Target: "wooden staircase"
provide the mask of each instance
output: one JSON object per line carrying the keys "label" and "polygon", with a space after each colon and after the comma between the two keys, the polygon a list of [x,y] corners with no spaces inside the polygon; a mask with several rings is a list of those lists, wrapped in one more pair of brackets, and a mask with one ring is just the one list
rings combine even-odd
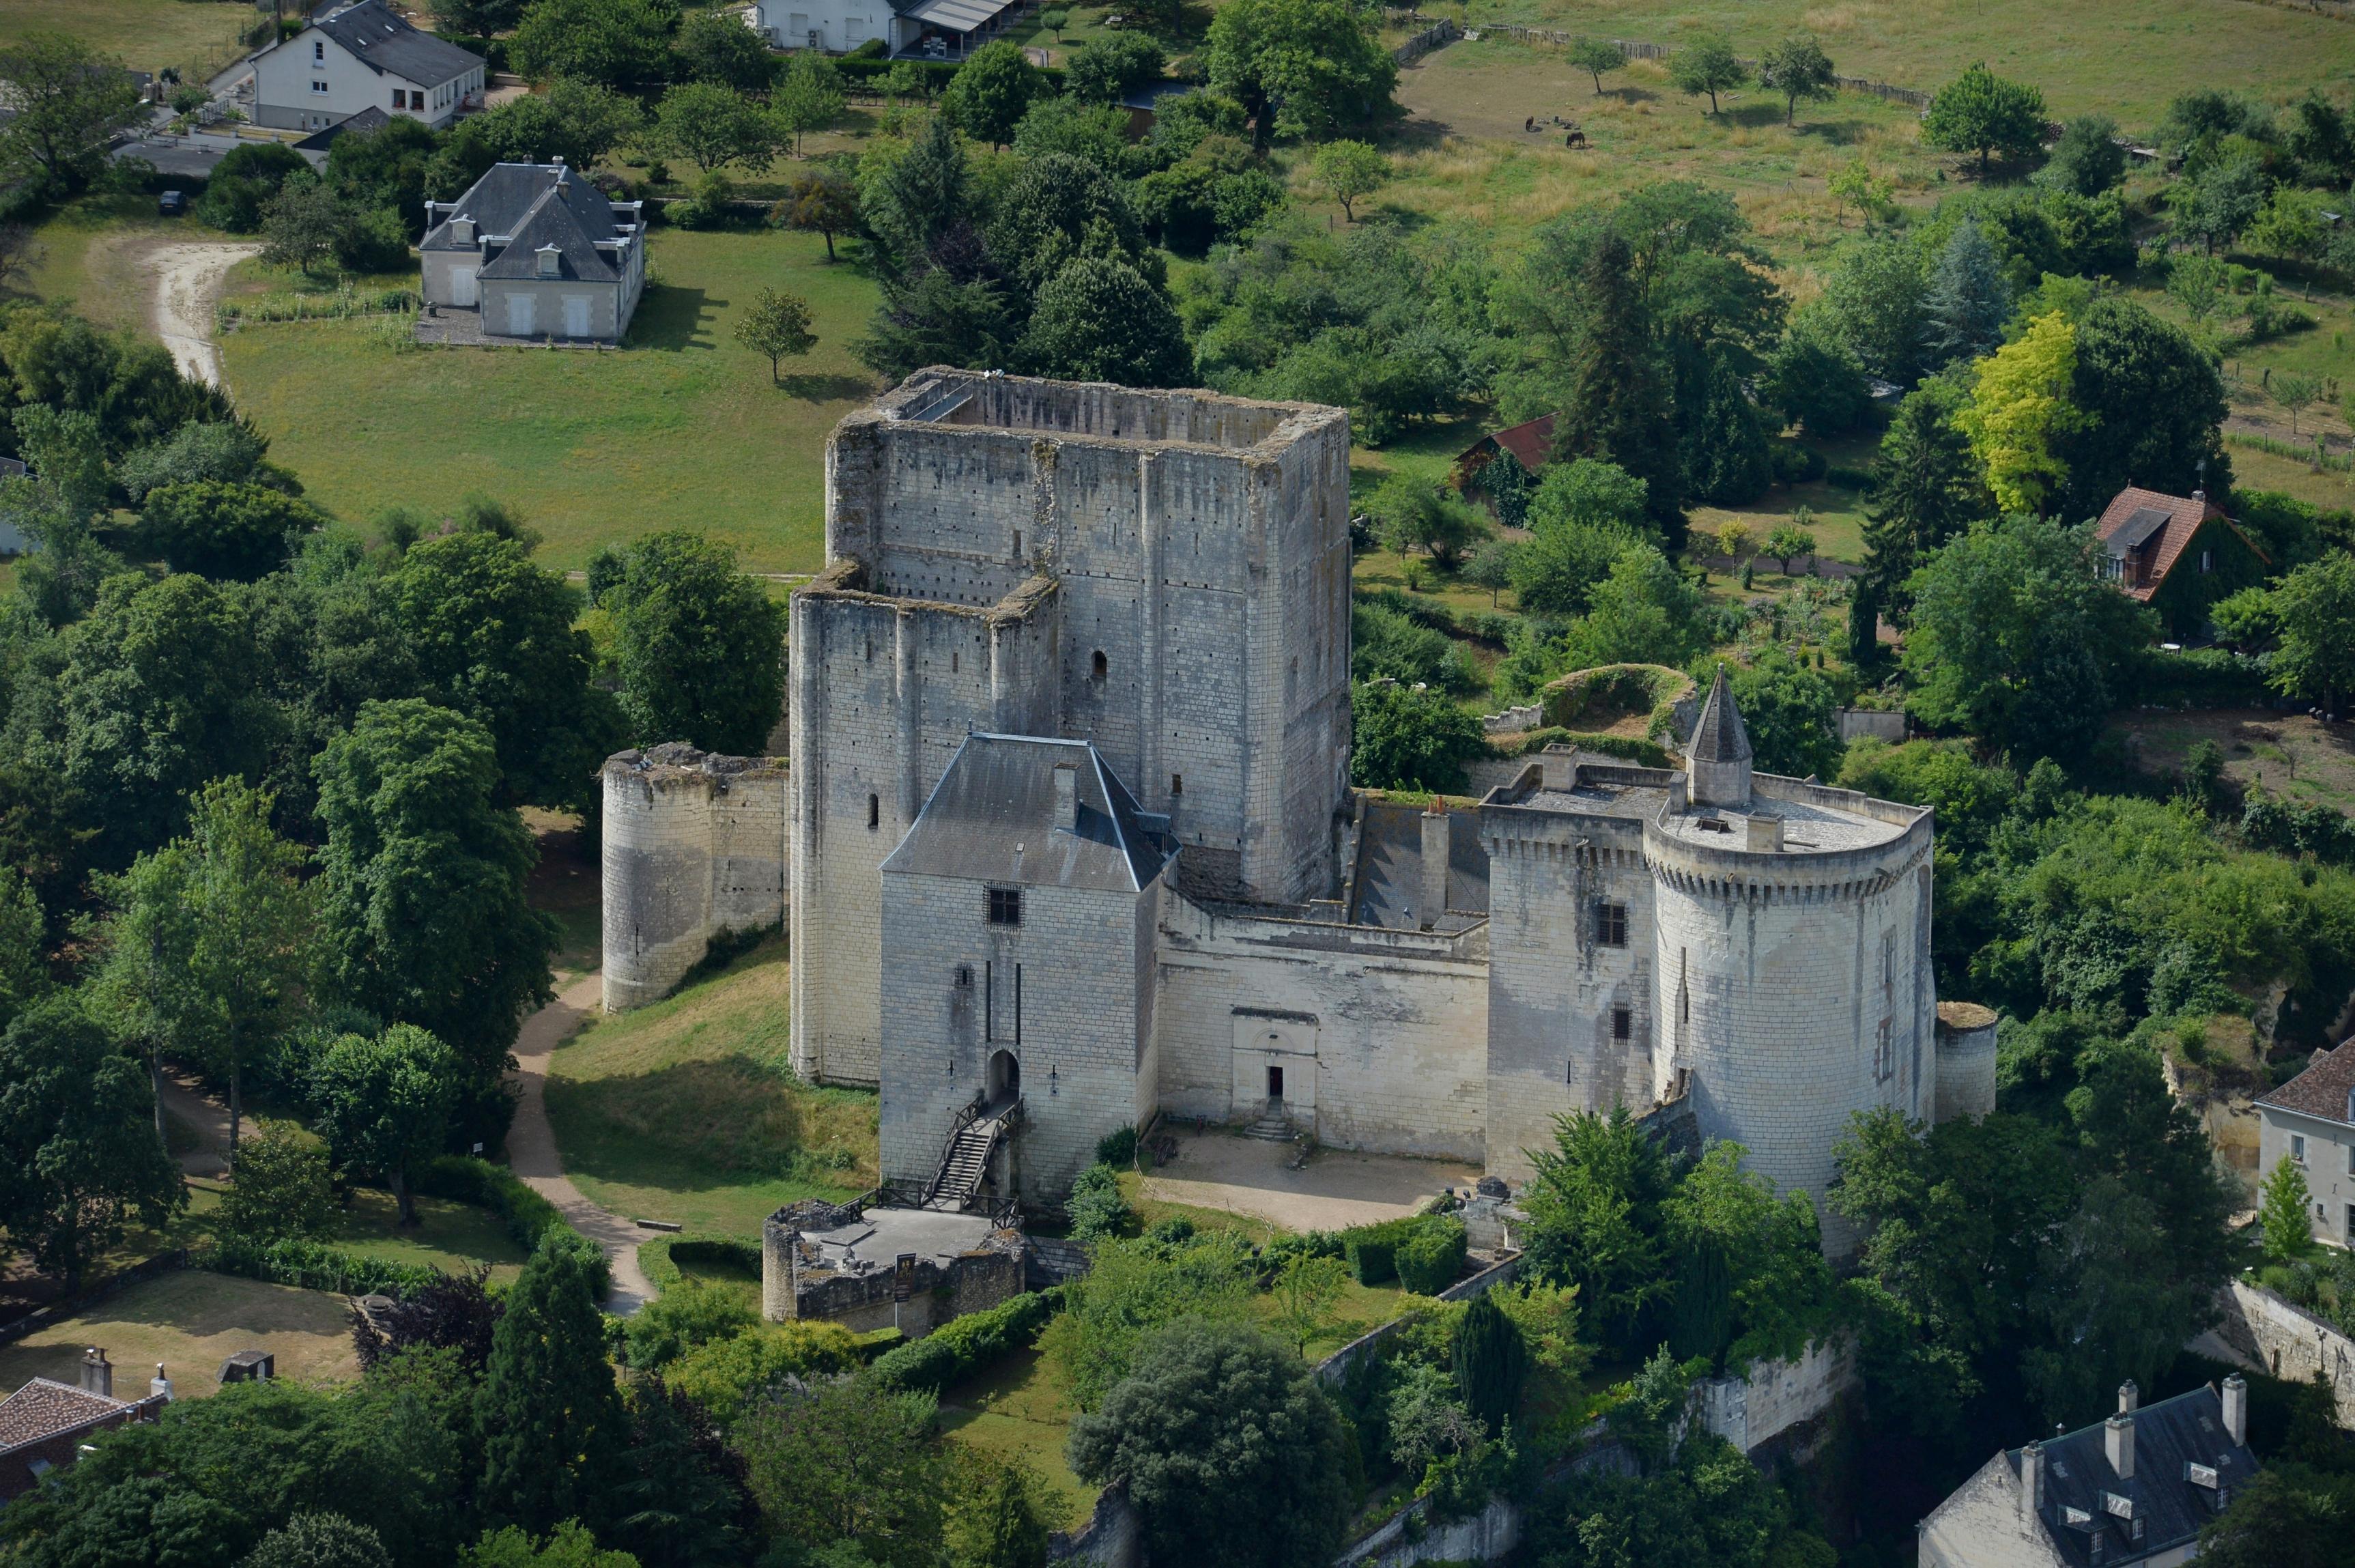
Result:
{"label": "wooden staircase", "polygon": [[922,1208],[943,1212],[960,1212],[972,1206],[987,1178],[989,1162],[1000,1139],[1010,1133],[1019,1112],[1019,1099],[1011,1099],[992,1106],[968,1105],[954,1125],[934,1179],[928,1188]]}

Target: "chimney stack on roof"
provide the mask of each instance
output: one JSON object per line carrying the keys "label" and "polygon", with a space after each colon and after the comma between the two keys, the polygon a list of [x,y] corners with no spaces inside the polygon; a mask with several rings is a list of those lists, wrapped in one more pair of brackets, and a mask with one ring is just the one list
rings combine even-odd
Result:
{"label": "chimney stack on roof", "polygon": [[1423,929],[1433,929],[1445,913],[1453,823],[1444,800],[1435,797],[1421,818],[1421,915],[1417,923]]}
{"label": "chimney stack on roof", "polygon": [[1076,832],[1078,825],[1077,765],[1070,761],[1056,763],[1053,770],[1055,796],[1055,827],[1067,832]]}
{"label": "chimney stack on roof", "polygon": [[2041,1442],[2030,1442],[2022,1448],[2020,1457],[2020,1505],[2023,1526],[2032,1532],[2036,1529],[2040,1514],[2044,1478],[2045,1458]]}
{"label": "chimney stack on roof", "polygon": [[155,1373],[150,1383],[150,1397],[159,1397],[167,1402],[171,1401],[174,1396],[173,1385],[166,1373],[165,1363],[156,1363]]}
{"label": "chimney stack on roof", "polygon": [[2118,1412],[2123,1414],[2132,1415],[2138,1409],[2139,1396],[2138,1385],[2130,1379],[2121,1384],[2118,1391]]}
{"label": "chimney stack on roof", "polygon": [[2222,1387],[2222,1402],[2223,1424],[2228,1435],[2235,1446],[2244,1445],[2246,1441],[2247,1388],[2244,1378],[2236,1373],[2226,1378]]}
{"label": "chimney stack on roof", "polygon": [[86,1392],[109,1398],[112,1398],[112,1369],[102,1348],[93,1346],[87,1348],[81,1361],[80,1386]]}
{"label": "chimney stack on roof", "polygon": [[2105,1452],[2112,1469],[2121,1480],[2131,1479],[2135,1472],[2135,1424],[2132,1413],[2122,1413],[2110,1417],[2105,1424]]}

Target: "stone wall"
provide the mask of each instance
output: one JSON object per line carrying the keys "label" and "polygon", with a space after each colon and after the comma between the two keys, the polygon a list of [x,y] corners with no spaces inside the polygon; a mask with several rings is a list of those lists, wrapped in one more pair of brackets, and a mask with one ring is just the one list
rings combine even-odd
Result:
{"label": "stone wall", "polygon": [[757,930],[782,924],[787,914],[789,770],[783,758],[751,759],[708,754],[682,743],[615,754],[602,768],[602,996],[607,1012],[619,1012],[662,997],[704,956],[710,937],[732,930]]}
{"label": "stone wall", "polygon": [[1162,900],[1152,1042],[1159,1108],[1174,1116],[1254,1119],[1264,1106],[1266,1064],[1282,1064],[1294,1120],[1328,1147],[1479,1160],[1485,1145],[1487,938],[1485,925],[1454,935],[1277,918],[1247,907],[1198,902],[1172,890]]}
{"label": "stone wall", "polygon": [[896,1301],[897,1268],[886,1259],[855,1271],[813,1264],[797,1237],[800,1224],[826,1230],[852,1217],[856,1210],[818,1205],[791,1205],[763,1221],[762,1309],[769,1321],[808,1319],[837,1322],[856,1333],[896,1326],[910,1339],[921,1338],[954,1318],[997,1305],[1025,1290],[1026,1246],[1018,1232],[996,1231],[981,1247],[948,1260],[919,1255],[913,1266],[912,1288],[906,1301]]}
{"label": "stone wall", "polygon": [[1823,1414],[1840,1395],[1859,1385],[1851,1347],[1844,1340],[1811,1346],[1796,1362],[1766,1361],[1754,1364],[1744,1378],[1722,1377],[1703,1381],[1695,1387],[1696,1414],[1701,1424],[1748,1455],[1788,1430]]}
{"label": "stone wall", "polygon": [[1057,1564],[1071,1564],[1075,1568],[1141,1568],[1144,1562],[1142,1520],[1128,1499],[1124,1487],[1116,1484],[1102,1491],[1088,1520],[1073,1532],[1050,1535],[1047,1549],[1047,1562]]}
{"label": "stone wall", "polygon": [[2287,1381],[2307,1381],[2320,1372],[2335,1392],[2337,1420],[2341,1426],[2355,1426],[2355,1341],[2326,1321],[2261,1287],[2236,1279],[2218,1293],[2222,1317],[2217,1328],[2194,1345],[2220,1341],[2242,1365]]}

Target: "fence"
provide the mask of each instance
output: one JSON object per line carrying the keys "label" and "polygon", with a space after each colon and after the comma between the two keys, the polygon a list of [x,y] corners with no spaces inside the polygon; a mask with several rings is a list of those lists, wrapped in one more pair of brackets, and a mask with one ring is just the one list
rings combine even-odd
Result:
{"label": "fence", "polygon": [[1401,67],[1410,67],[1429,54],[1464,37],[1463,33],[1453,20],[1444,18],[1411,37],[1393,51],[1394,61]]}

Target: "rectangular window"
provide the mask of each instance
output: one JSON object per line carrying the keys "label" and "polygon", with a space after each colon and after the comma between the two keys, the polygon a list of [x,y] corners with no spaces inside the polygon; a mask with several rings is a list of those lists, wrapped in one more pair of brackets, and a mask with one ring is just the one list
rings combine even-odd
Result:
{"label": "rectangular window", "polygon": [[2212,571],[2212,554],[2211,550],[2202,549],[2200,569],[2202,573],[2209,573]]}
{"label": "rectangular window", "polygon": [[325,95],[329,91],[329,85],[325,80],[315,79],[311,81],[311,88],[314,94]]}
{"label": "rectangular window", "polygon": [[1612,1036],[1614,1040],[1623,1041],[1628,1040],[1632,1035],[1632,1010],[1625,1007],[1615,1007],[1612,1013]]}
{"label": "rectangular window", "polygon": [[987,923],[994,926],[1019,927],[1022,923],[1022,893],[1020,889],[991,888],[987,890]]}
{"label": "rectangular window", "polygon": [[1886,1082],[1894,1075],[1894,1054],[1892,1040],[1892,1024],[1890,1019],[1885,1018],[1879,1022],[1874,1067],[1876,1082]]}
{"label": "rectangular window", "polygon": [[2290,1139],[2290,1157],[2296,1163],[2304,1165],[2307,1159],[2306,1140],[2303,1136],[2293,1134]]}
{"label": "rectangular window", "polygon": [[324,40],[314,40],[314,62],[324,63]]}
{"label": "rectangular window", "polygon": [[1595,905],[1596,939],[1601,944],[1620,947],[1627,946],[1627,909],[1624,903],[1602,901]]}

